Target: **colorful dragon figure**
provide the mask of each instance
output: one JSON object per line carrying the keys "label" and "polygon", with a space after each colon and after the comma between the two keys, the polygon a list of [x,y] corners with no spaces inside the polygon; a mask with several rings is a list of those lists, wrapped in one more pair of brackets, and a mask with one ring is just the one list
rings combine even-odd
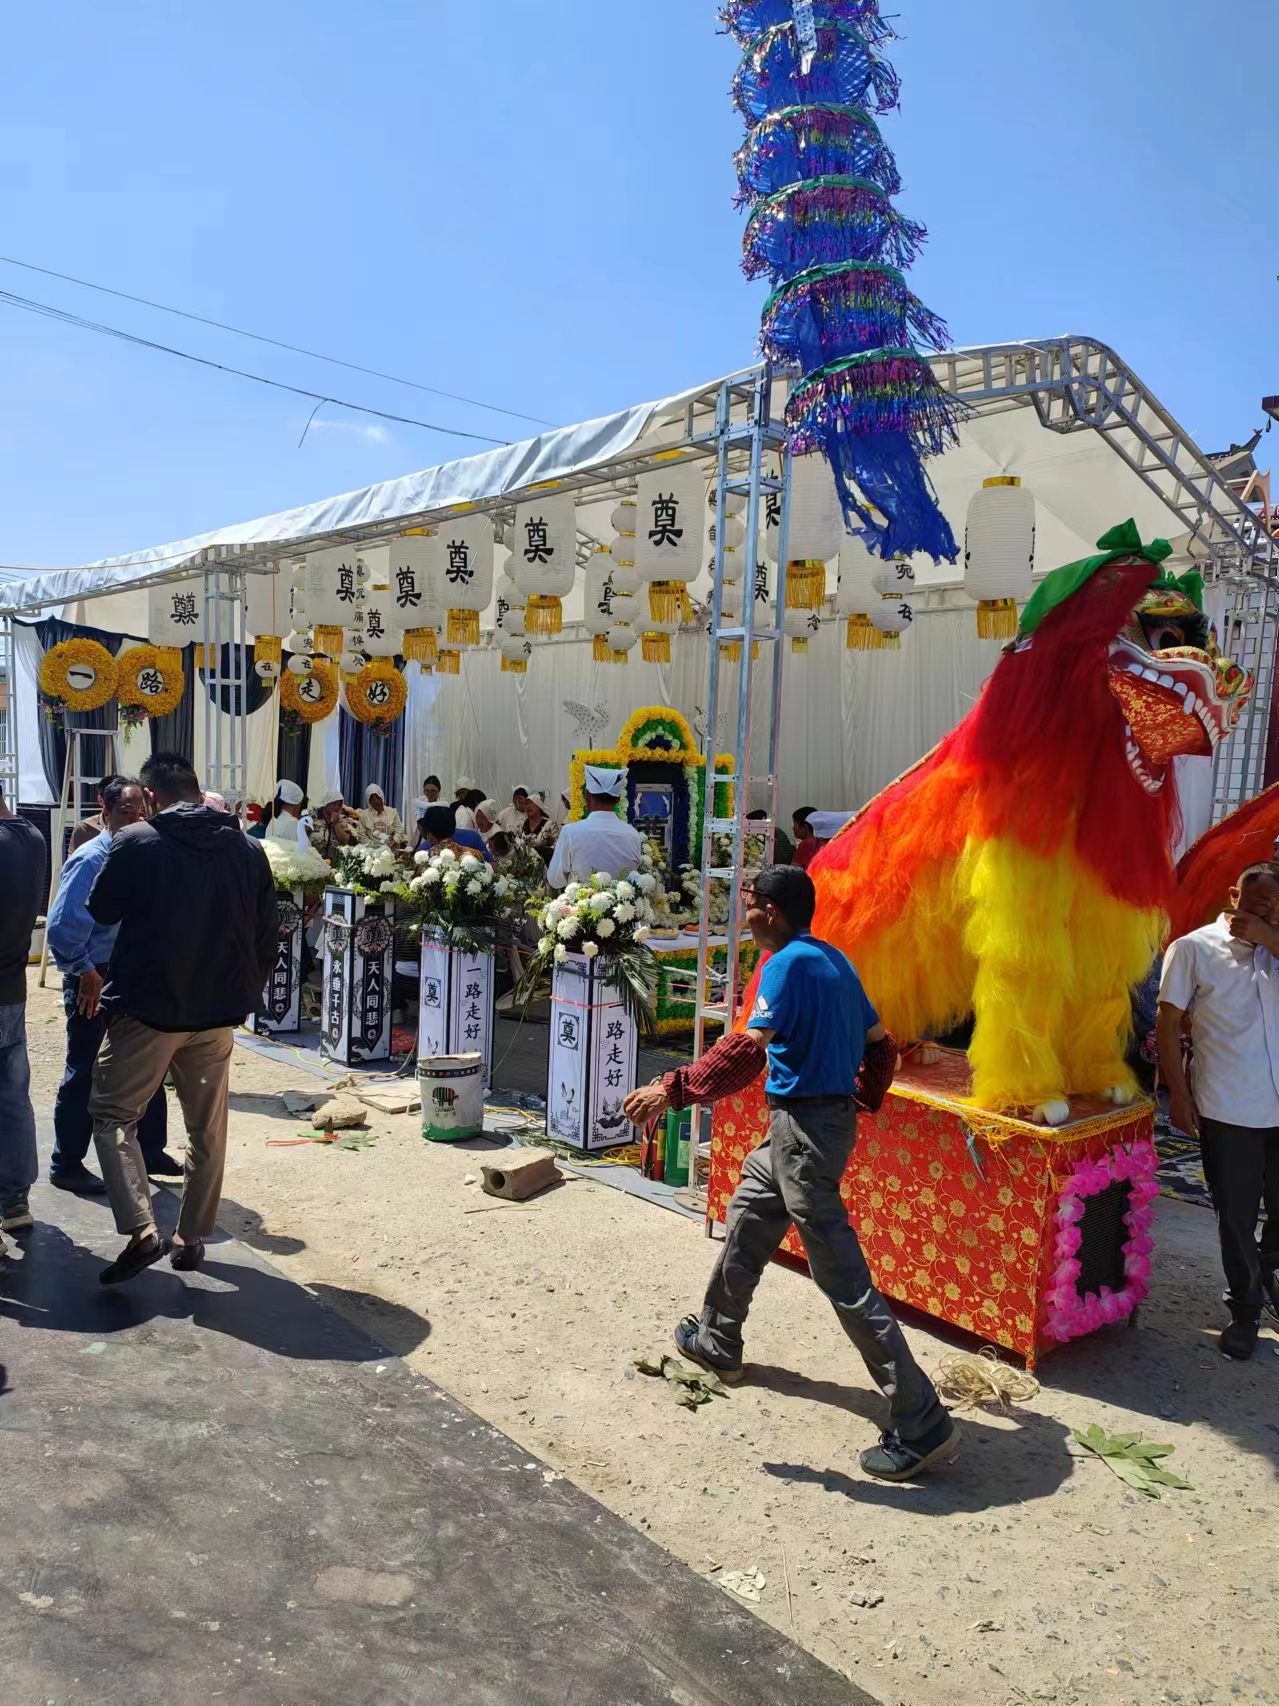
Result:
{"label": "colorful dragon figure", "polygon": [[970,1055],[975,1103],[999,1111],[1030,1110],[1041,1124],[1064,1123],[1072,1093],[1127,1103],[1138,1089],[1123,1054],[1130,1029],[1130,989],[1145,977],[1164,942],[1176,880],[1170,852],[1178,819],[1172,760],[1180,754],[1208,755],[1235,728],[1252,687],[1251,677],[1219,653],[1202,608],[1202,582],[1196,572],[1174,579],[1161,569],[1172,548],[1160,539],[1145,546],[1131,520],[1098,540],[1099,555],[1059,569],[1039,585],[1011,642],[970,714],[926,757],[864,808],[816,858],[810,869],[819,893],[815,930],[851,956],[886,1023],[899,1039],[941,1034],[972,1018]]}

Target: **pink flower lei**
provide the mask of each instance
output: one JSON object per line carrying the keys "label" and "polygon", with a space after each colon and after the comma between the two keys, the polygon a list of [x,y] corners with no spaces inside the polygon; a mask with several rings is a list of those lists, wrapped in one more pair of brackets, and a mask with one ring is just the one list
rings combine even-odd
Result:
{"label": "pink flower lei", "polygon": [[[1129,1147],[1119,1147],[1094,1160],[1086,1157],[1078,1161],[1061,1188],[1054,1218],[1058,1230],[1055,1246],[1055,1266],[1047,1292],[1048,1314],[1045,1335],[1058,1343],[1080,1337],[1130,1315],[1148,1293],[1151,1274],[1153,1203],[1158,1194],[1157,1157],[1153,1143],[1144,1140]],[[1130,1182],[1130,1205],[1123,1218],[1130,1234],[1123,1250],[1124,1285],[1117,1292],[1106,1286],[1080,1297],[1076,1284],[1082,1270],[1078,1256],[1086,1198],[1101,1193],[1117,1181]]]}

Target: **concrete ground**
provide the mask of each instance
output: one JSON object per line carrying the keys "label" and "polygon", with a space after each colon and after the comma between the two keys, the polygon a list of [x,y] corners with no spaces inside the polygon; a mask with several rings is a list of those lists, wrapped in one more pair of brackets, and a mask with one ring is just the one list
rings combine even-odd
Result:
{"label": "concrete ground", "polygon": [[[162,1264],[119,1291],[102,1292],[96,1273],[119,1244],[103,1204],[70,1198],[44,1185],[32,1195],[39,1226],[0,1280],[0,1342],[12,1385],[0,1401],[0,1476],[5,1514],[0,1560],[0,1688],[10,1706],[123,1706],[214,1701],[310,1706],[322,1701],[503,1706],[556,1702],[760,1706],[778,1700],[852,1706],[866,1697],[398,1360],[239,1242],[220,1239],[199,1275],[178,1275]],[[167,1192],[157,1200],[168,1225],[177,1205]]]}
{"label": "concrete ground", "polygon": [[[748,1328],[749,1381],[695,1414],[677,1407],[665,1384],[636,1374],[633,1357],[669,1349],[672,1324],[700,1299],[714,1254],[699,1225],[585,1178],[520,1207],[499,1206],[478,1193],[480,1148],[425,1145],[413,1116],[373,1117],[368,1148],[300,1146],[279,1092],[316,1084],[300,1060],[268,1061],[237,1048],[223,1226],[528,1453],[708,1580],[757,1570],[763,1582],[753,1614],[892,1706],[1182,1706],[1279,1701],[1279,1645],[1273,1621],[1279,1586],[1279,1340],[1268,1326],[1253,1363],[1226,1364],[1214,1347],[1224,1316],[1213,1218],[1202,1207],[1160,1201],[1154,1285],[1135,1332],[1115,1327],[1057,1352],[1041,1365],[1042,1392],[1008,1416],[966,1415],[961,1462],[919,1487],[885,1488],[860,1475],[855,1453],[873,1440],[884,1410],[824,1301],[804,1275],[779,1267],[766,1275]],[[1192,1489],[1153,1502],[1128,1491],[1102,1464],[1072,1456],[1070,1430],[1094,1424],[1169,1442]],[[60,1015],[50,994],[33,994],[29,1027],[38,1104],[47,1107],[61,1065]],[[905,1318],[908,1339],[930,1373],[961,1340],[919,1316]],[[217,1334],[198,1334],[199,1368]],[[533,1045],[527,1028],[510,1061]],[[803,1698],[782,1685],[777,1700]]]}

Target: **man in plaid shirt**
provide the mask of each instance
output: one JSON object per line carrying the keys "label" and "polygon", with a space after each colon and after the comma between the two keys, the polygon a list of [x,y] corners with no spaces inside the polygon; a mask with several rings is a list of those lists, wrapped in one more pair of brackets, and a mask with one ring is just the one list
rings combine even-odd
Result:
{"label": "man in plaid shirt", "polygon": [[771,1111],[769,1135],[749,1158],[728,1210],[726,1235],[700,1316],[686,1316],[674,1335],[680,1353],[732,1383],[743,1377],[742,1330],[758,1281],[793,1223],[803,1243],[812,1274],[890,1405],[891,1427],[860,1459],[865,1472],[885,1480],[906,1481],[956,1456],[959,1432],[913,1355],[884,1297],[876,1290],[839,1189],[856,1137],[856,1100],[877,1108],[890,1079],[896,1050],[844,954],[810,934],[817,894],[807,873],[795,866],[775,866],[761,873],[744,892],[747,924],[758,946],[769,954],[745,1031],[725,1038],[700,1061],[630,1095],[626,1115],[641,1126],[670,1108],[712,1102],[743,1088],[767,1065],[766,1094]]}

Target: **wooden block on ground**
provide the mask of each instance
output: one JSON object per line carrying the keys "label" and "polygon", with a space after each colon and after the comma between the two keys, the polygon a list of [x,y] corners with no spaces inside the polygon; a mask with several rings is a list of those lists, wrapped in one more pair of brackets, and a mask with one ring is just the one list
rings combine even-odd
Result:
{"label": "wooden block on ground", "polygon": [[358,1100],[374,1110],[384,1114],[395,1115],[420,1111],[421,1104],[420,1095],[416,1087],[407,1086],[403,1089],[367,1091],[359,1094]]}
{"label": "wooden block on ground", "polygon": [[558,1182],[560,1177],[553,1153],[545,1150],[512,1148],[498,1161],[481,1163],[482,1188],[487,1194],[514,1202],[522,1201]]}

